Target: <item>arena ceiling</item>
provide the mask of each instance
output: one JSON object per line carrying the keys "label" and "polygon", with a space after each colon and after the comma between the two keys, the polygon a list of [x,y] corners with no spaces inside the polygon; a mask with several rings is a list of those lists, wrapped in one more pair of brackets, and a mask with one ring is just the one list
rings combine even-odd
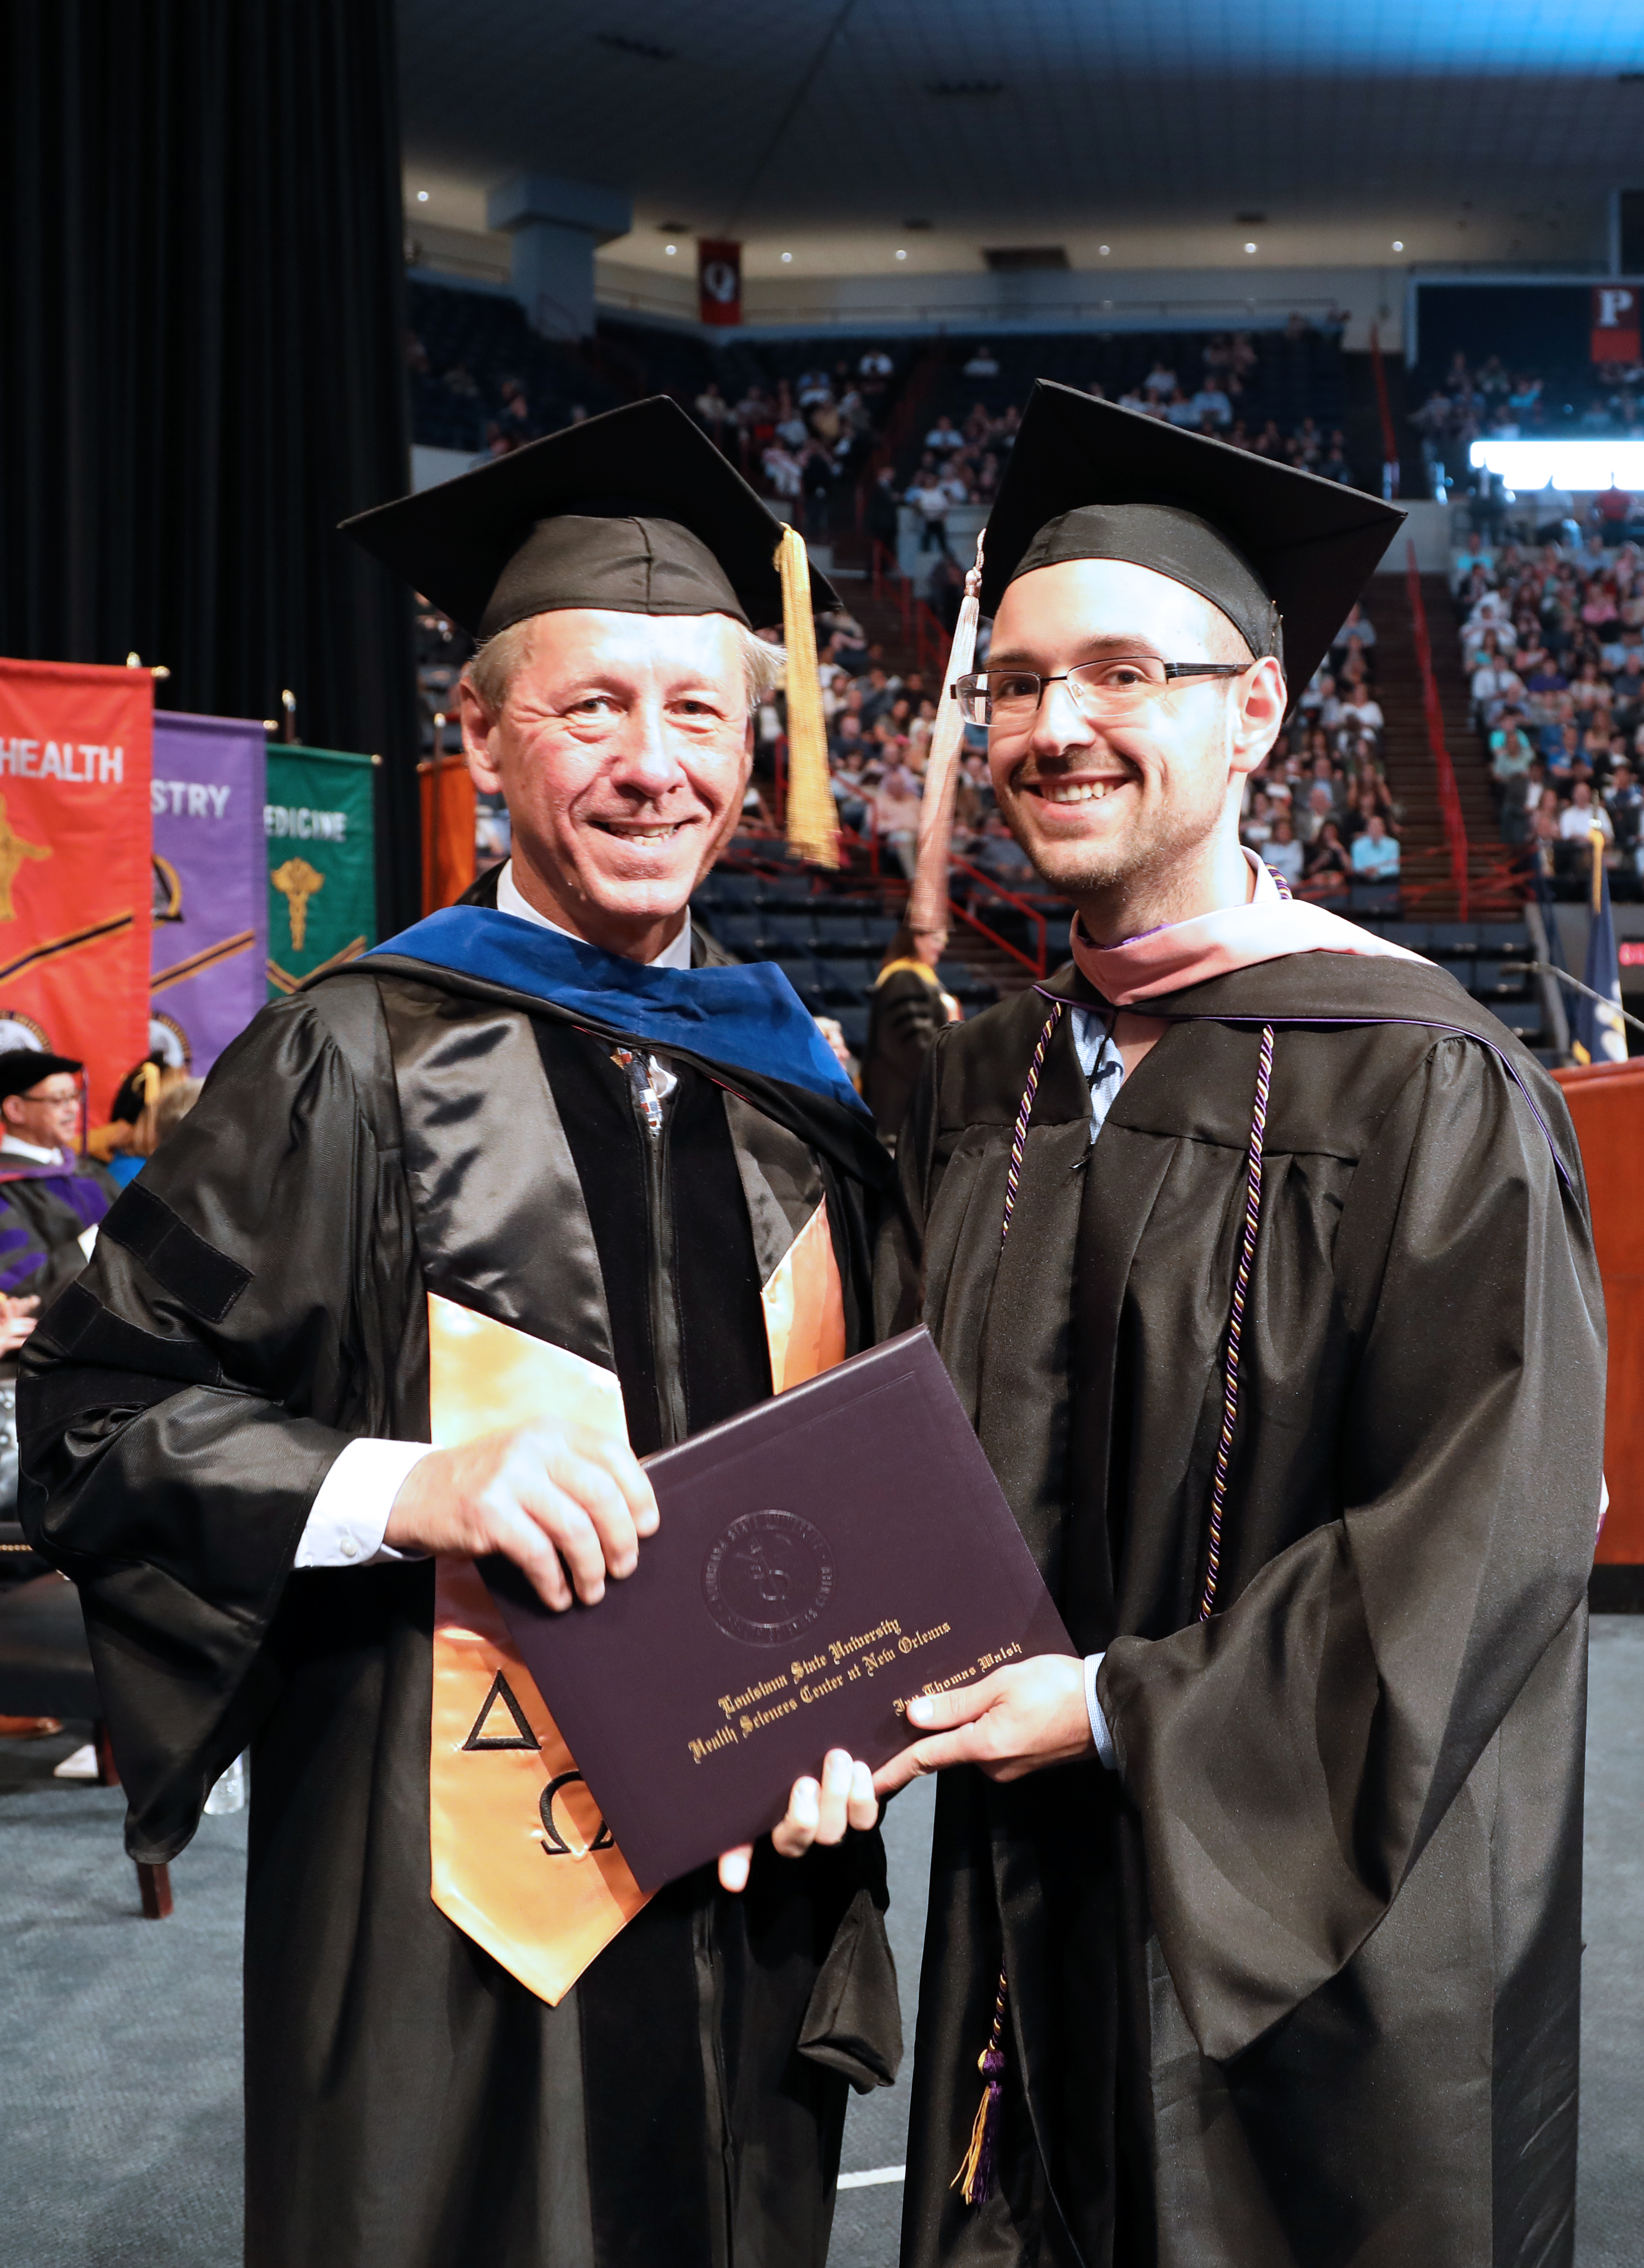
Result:
{"label": "arena ceiling", "polygon": [[521,171],[554,173],[626,188],[635,200],[635,231],[610,255],[658,269],[689,254],[694,232],[743,238],[751,274],[854,273],[890,266],[899,251],[912,270],[980,267],[987,247],[1062,247],[1074,267],[1339,261],[1584,262],[1603,257],[1605,197],[1614,185],[1644,185],[1644,8],[1631,0],[400,0],[407,209],[445,228],[482,230],[486,191]]}

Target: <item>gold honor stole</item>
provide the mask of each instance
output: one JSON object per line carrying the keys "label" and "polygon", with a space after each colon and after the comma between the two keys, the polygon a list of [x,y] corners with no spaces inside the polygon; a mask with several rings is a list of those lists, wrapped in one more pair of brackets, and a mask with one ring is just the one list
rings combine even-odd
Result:
{"label": "gold honor stole", "polygon": [[[592,1960],[647,1902],[508,1633],[503,1619],[472,1558],[437,1560],[429,1782],[432,1899],[444,1913],[533,1993],[556,2006]],[[535,1425],[567,1432],[583,1447],[628,1437],[620,1386],[613,1372],[431,1292],[429,1296],[431,1437],[436,1447],[455,1447],[493,1431]],[[797,1385],[844,1359],[846,1336],[842,1291],[824,1199],[812,1212],[761,1288],[774,1391]]]}

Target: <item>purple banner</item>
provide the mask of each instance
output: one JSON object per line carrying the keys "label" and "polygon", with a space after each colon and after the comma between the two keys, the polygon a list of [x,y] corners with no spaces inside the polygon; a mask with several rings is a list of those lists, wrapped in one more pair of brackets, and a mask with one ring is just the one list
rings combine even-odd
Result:
{"label": "purple banner", "polygon": [[266,1001],[268,893],[264,837],[265,731],[261,722],[172,713],[155,714],[151,785],[153,886],[150,1019],[150,1045],[201,1077]]}

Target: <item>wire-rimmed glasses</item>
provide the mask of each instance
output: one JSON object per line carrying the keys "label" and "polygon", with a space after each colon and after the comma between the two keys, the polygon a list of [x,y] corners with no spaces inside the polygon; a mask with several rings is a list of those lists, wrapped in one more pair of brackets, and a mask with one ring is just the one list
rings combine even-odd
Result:
{"label": "wire-rimmed glasses", "polygon": [[1234,679],[1255,665],[1219,662],[1169,663],[1150,656],[1110,657],[1051,675],[1012,668],[961,675],[955,688],[965,722],[1008,731],[1025,729],[1036,715],[1046,685],[1064,681],[1083,715],[1097,723],[1115,723],[1135,718],[1185,679]]}

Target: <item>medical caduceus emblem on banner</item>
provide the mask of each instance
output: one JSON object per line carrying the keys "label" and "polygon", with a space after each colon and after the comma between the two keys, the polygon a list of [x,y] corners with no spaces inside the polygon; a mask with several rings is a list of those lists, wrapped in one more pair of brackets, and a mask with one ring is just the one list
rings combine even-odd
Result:
{"label": "medical caduceus emblem on banner", "polygon": [[301,857],[291,857],[269,873],[274,887],[286,899],[290,922],[291,951],[297,954],[305,950],[309,901],[324,885],[326,877]]}

